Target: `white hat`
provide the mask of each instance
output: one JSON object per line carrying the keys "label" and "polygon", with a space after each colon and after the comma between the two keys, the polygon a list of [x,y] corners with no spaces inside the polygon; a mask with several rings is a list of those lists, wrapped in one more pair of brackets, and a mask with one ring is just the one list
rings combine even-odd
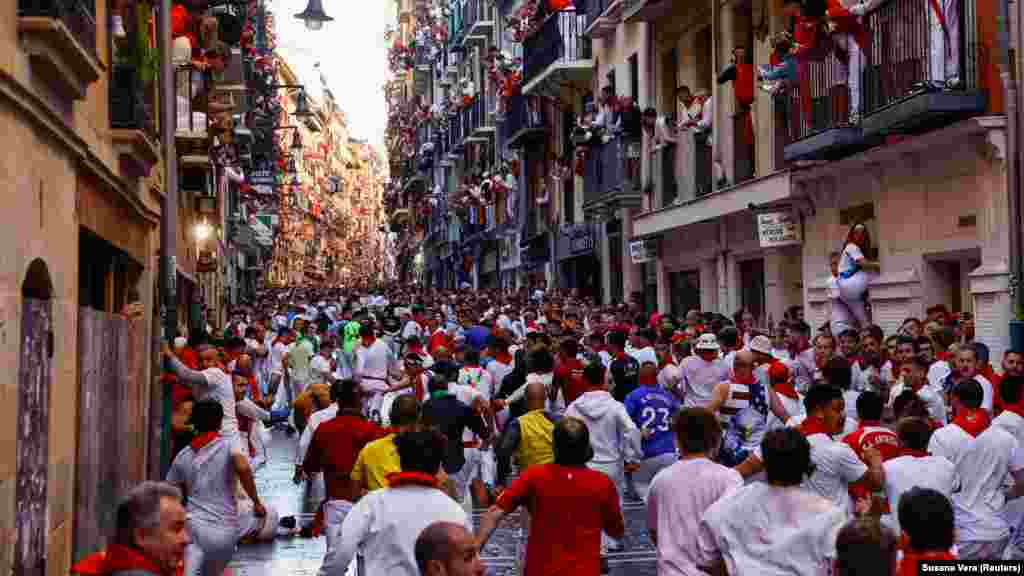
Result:
{"label": "white hat", "polygon": [[772,355],[772,345],[770,340],[767,336],[759,335],[750,340],[749,349],[752,351],[768,355]]}
{"label": "white hat", "polygon": [[699,336],[695,346],[695,350],[707,350],[716,351],[721,350],[715,335],[710,333],[706,333]]}

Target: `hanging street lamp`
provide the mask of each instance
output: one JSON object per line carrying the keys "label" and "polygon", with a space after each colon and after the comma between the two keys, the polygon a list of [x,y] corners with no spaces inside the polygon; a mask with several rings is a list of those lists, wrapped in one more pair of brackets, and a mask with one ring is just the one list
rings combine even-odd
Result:
{"label": "hanging street lamp", "polygon": [[293,15],[298,19],[303,20],[307,29],[313,31],[321,29],[324,23],[334,20],[323,11],[321,0],[309,0],[307,6],[303,12]]}

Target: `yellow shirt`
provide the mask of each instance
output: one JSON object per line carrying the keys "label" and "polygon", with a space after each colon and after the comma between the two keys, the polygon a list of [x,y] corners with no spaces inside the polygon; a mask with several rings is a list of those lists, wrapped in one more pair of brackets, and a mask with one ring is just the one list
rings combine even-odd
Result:
{"label": "yellow shirt", "polygon": [[390,434],[382,438],[374,441],[363,447],[359,454],[351,475],[352,479],[360,484],[364,484],[370,492],[388,486],[386,479],[387,475],[401,471],[400,459],[394,441],[395,434]]}
{"label": "yellow shirt", "polygon": [[518,461],[520,468],[524,470],[531,466],[535,465],[552,463],[554,459],[553,448],[553,431],[554,425],[540,408],[526,413],[518,418],[520,429],[520,440],[518,450]]}

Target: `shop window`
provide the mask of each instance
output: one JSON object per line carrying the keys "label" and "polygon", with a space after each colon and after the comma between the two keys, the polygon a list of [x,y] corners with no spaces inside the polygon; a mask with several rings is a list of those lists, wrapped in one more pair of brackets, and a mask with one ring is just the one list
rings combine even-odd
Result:
{"label": "shop window", "polygon": [[684,316],[689,310],[700,310],[701,306],[700,297],[700,274],[698,270],[670,272],[669,276],[670,298],[670,308],[673,315],[679,317]]}
{"label": "shop window", "polygon": [[765,307],[765,279],[764,258],[743,261],[739,263],[740,289],[740,306],[752,314],[758,324],[762,320]]}

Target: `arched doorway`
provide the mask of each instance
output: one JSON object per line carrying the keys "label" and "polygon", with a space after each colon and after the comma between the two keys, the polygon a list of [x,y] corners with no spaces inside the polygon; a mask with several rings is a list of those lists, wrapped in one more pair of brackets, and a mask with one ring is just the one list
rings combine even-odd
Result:
{"label": "arched doorway", "polygon": [[18,378],[16,451],[17,455],[16,493],[16,541],[13,573],[26,576],[43,576],[46,572],[46,532],[49,400],[53,348],[52,325],[52,282],[46,264],[40,258],[30,262],[22,288],[22,315]]}

